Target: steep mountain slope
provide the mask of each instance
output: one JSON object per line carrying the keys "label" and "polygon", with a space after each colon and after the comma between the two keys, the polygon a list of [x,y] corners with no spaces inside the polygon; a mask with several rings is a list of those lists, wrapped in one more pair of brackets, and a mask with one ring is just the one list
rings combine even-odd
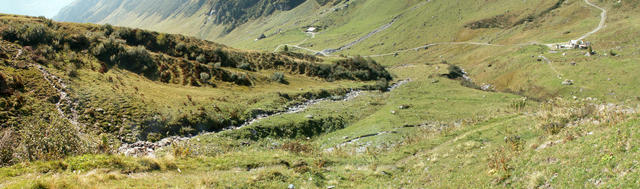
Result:
{"label": "steep mountain slope", "polygon": [[[223,36],[248,21],[267,16],[280,11],[287,11],[297,7],[301,4],[307,2],[306,0],[246,0],[242,1],[236,0],[232,1],[212,0],[182,0],[172,1],[150,0],[137,1],[133,0],[118,0],[114,1],[102,0],[93,0],[89,1],[79,0],[64,8],[54,19],[60,21],[76,22],[107,23],[116,25],[142,27],[149,29],[153,29],[176,33],[187,33],[191,35],[196,35],[206,31],[215,30],[219,30],[218,35]],[[308,3],[317,4],[316,0],[309,0]],[[330,1],[321,1],[323,5]]]}

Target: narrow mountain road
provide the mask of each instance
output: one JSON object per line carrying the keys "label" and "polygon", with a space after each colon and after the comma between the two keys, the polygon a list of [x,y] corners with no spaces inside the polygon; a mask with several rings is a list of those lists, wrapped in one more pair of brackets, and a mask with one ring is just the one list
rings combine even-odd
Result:
{"label": "narrow mountain road", "polygon": [[[598,32],[603,28],[604,28],[606,23],[607,17],[607,10],[592,3],[588,0],[584,0],[584,2],[588,5],[600,10],[601,10],[601,14],[600,16],[601,18],[599,23],[597,27],[593,30],[576,39],[576,41],[580,41]],[[557,45],[568,44],[566,43],[552,43],[548,44],[542,44],[547,46],[550,48],[552,48]]]}
{"label": "narrow mountain road", "polygon": [[376,29],[364,36],[358,39],[340,47],[335,49],[325,49],[320,52],[324,55],[327,55],[342,51],[346,49],[348,49],[357,44],[371,37],[376,34],[385,30],[392,26],[396,21],[400,15],[395,17],[390,22]]}
{"label": "narrow mountain road", "polygon": [[605,25],[607,17],[607,10],[592,3],[588,0],[584,0],[584,2],[593,7],[598,9],[602,11],[601,14],[601,19],[599,25],[592,31],[584,35],[577,39],[579,41],[584,39],[601,30]]}
{"label": "narrow mountain road", "polygon": [[426,49],[433,46],[442,45],[469,45],[488,46],[495,46],[499,47],[500,46],[505,46],[503,45],[486,43],[474,42],[442,42],[438,43],[434,43],[421,46],[409,49],[395,51],[390,53],[381,54],[377,54],[364,56],[362,57],[379,57],[395,55],[399,53],[410,51],[416,51],[422,49]]}
{"label": "narrow mountain road", "polygon": [[[341,47],[337,49],[326,49],[321,51],[317,51],[312,49],[305,48],[298,45],[294,45],[284,44],[278,46],[274,51],[275,52],[285,45],[311,52],[318,55],[330,56],[329,54],[341,51],[347,49],[356,44],[365,40],[373,35],[390,27],[402,14],[401,14],[393,18],[391,22],[373,31],[367,35],[355,41]],[[510,46],[508,45],[504,45],[494,44],[475,42],[442,42],[438,43],[434,43],[421,46],[409,49],[395,51],[390,53],[367,55],[362,57],[374,57],[395,56],[396,54],[413,50],[415,51],[433,46],[440,45],[468,45],[491,46]],[[605,27],[607,16],[607,10],[592,3],[588,0],[583,0],[586,4],[602,11],[601,14],[601,19],[599,25],[593,30],[585,34],[576,40],[582,40],[598,32]],[[553,43],[549,44],[540,44],[541,45],[545,45],[551,48],[562,43]],[[528,45],[534,45],[540,43],[533,42],[529,42],[531,43],[516,44],[517,46]],[[419,6],[416,6],[411,9],[412,10],[422,5],[421,3]]]}

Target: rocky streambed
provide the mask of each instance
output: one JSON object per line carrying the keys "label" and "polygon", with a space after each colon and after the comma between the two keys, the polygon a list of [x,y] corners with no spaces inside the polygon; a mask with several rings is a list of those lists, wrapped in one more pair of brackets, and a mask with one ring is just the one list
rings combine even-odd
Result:
{"label": "rocky streambed", "polygon": [[[280,115],[298,113],[304,111],[308,108],[319,103],[331,101],[349,101],[363,94],[364,90],[353,90],[343,95],[317,99],[312,99],[290,107],[282,111],[277,111],[267,112],[256,115],[252,118],[247,120],[238,126],[232,125],[223,129],[221,131],[239,129],[248,126],[261,120]],[[140,141],[129,144],[123,144],[118,150],[119,153],[129,156],[144,157],[146,156],[151,157],[155,156],[155,151],[160,148],[169,146],[177,142],[186,141],[198,136],[216,133],[217,132],[210,132],[190,137],[182,137],[174,136],[163,139],[157,142]],[[387,92],[390,92],[410,82],[412,79],[404,79],[388,87]]]}

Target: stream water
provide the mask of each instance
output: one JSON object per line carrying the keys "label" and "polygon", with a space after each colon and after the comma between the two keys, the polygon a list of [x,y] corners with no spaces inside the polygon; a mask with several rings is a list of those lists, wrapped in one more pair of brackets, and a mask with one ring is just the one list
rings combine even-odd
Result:
{"label": "stream water", "polygon": [[[331,101],[349,101],[363,94],[364,90],[354,90],[344,95],[318,99],[313,99],[297,105],[290,107],[283,111],[279,111],[269,112],[257,115],[238,126],[230,126],[222,130],[227,130],[240,129],[242,128],[258,122],[261,120],[276,116],[287,114],[292,114],[302,112],[310,107],[319,103]],[[159,148],[165,147],[177,142],[189,140],[197,136],[199,136],[217,133],[218,132],[210,132],[190,137],[182,137],[174,136],[166,138],[154,143],[146,141],[141,141],[130,144],[123,144],[118,150],[119,153],[130,156],[146,156],[153,157],[155,156],[154,151]],[[410,82],[412,79],[404,79],[390,86],[386,92],[390,92]]]}

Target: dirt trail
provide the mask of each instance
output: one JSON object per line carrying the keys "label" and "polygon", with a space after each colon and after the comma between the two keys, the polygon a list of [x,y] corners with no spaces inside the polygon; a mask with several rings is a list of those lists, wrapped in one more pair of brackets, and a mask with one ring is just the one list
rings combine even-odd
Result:
{"label": "dirt trail", "polygon": [[588,0],[584,0],[584,2],[593,7],[598,9],[602,11],[601,14],[601,19],[599,25],[592,31],[584,35],[577,39],[579,41],[584,39],[595,33],[596,33],[602,29],[605,25],[607,17],[607,10],[594,4],[593,4]]}
{"label": "dirt trail", "polygon": [[[62,78],[60,78],[48,72],[45,68],[38,64],[31,63],[30,66],[38,69],[42,74],[44,78],[59,94],[59,99],[56,104],[56,108],[61,117],[68,121],[74,126],[79,128],[82,124],[78,122],[78,113],[74,106],[75,106],[73,100],[69,98],[67,85],[63,82]],[[71,114],[67,115],[61,107],[65,104],[69,106]]]}
{"label": "dirt trail", "polygon": [[556,74],[558,79],[562,80],[563,79],[562,75],[553,65],[551,61],[552,60],[550,60],[546,57],[542,55],[540,55],[539,58],[543,59]]}
{"label": "dirt trail", "polygon": [[[601,10],[601,16],[600,14],[601,19],[598,26],[593,30],[576,39],[576,41],[580,41],[598,32],[603,28],[605,27],[607,16],[607,10],[592,3],[588,0],[584,0],[584,1],[586,4],[595,8]],[[553,48],[557,45],[565,45],[569,43],[558,43],[542,44],[548,46],[549,48]]]}
{"label": "dirt trail", "polygon": [[476,42],[441,42],[439,43],[434,43],[421,46],[409,49],[395,51],[390,53],[381,54],[377,54],[364,56],[362,57],[379,57],[395,55],[399,53],[410,51],[416,51],[422,49],[426,49],[433,46],[440,45],[470,45],[489,46],[505,46],[503,45],[486,43]]}
{"label": "dirt trail", "polygon": [[[81,125],[78,121],[78,113],[74,107],[73,99],[69,98],[67,85],[64,83],[63,79],[56,76],[47,71],[44,67],[38,64],[32,63],[28,63],[29,67],[34,67],[40,71],[43,77],[50,85],[53,88],[59,93],[59,100],[55,105],[60,117],[66,120],[74,126],[79,130]],[[72,113],[68,116],[62,108],[64,104],[70,106],[70,111]],[[14,59],[18,59],[23,53],[23,49],[19,49]]]}
{"label": "dirt trail", "polygon": [[[341,47],[337,49],[327,49],[319,51],[297,46],[299,45],[289,45],[289,46],[312,52],[319,55],[329,56],[329,54],[341,51],[350,47],[364,40],[381,31],[383,31],[390,27],[396,20],[396,19],[404,14],[404,13],[397,16],[389,23],[373,31],[367,35],[355,41]],[[408,49],[400,50],[388,53],[368,55],[362,57],[375,57],[394,56],[400,53],[414,50],[415,51],[428,48],[432,46],[441,45],[468,45],[491,46],[510,46],[508,45],[503,45],[486,43],[476,42],[442,42],[438,43],[434,43]],[[607,10],[592,3],[588,0],[584,0],[585,3],[589,5],[602,11],[601,15],[601,19],[599,25],[593,30],[585,34],[576,40],[582,40],[598,32],[605,27],[607,16]],[[533,45],[539,44],[541,45],[545,45],[551,48],[561,43],[543,44],[533,42],[528,43],[516,44],[514,46]],[[283,46],[289,44],[284,44],[279,46],[274,51],[274,52]],[[412,8],[412,10],[424,4],[420,4]],[[552,69],[557,73],[558,73],[553,67]]]}
{"label": "dirt trail", "polygon": [[326,55],[328,55],[348,49],[357,44],[371,37],[376,34],[385,30],[392,26],[401,15],[394,17],[390,22],[378,28],[364,36],[358,39],[340,47],[335,49],[325,49],[321,51],[321,54]]}

